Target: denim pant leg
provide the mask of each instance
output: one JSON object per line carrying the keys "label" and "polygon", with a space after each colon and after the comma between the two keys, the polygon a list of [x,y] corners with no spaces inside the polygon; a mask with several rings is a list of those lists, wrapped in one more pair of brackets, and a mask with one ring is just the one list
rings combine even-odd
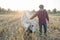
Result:
{"label": "denim pant leg", "polygon": [[48,32],[47,31],[47,23],[45,23],[43,24],[44,28],[44,33]]}
{"label": "denim pant leg", "polygon": [[42,24],[39,23],[39,30],[41,34],[42,32]]}

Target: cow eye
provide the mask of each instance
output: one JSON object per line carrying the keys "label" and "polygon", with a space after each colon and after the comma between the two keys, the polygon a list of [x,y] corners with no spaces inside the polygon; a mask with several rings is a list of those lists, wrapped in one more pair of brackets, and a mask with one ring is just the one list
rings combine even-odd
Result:
{"label": "cow eye", "polygon": [[32,26],[33,28],[33,25]]}

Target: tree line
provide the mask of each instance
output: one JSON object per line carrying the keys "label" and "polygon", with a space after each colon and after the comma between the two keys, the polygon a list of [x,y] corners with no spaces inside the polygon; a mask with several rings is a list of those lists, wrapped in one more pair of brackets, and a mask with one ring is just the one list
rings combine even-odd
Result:
{"label": "tree line", "polygon": [[[47,13],[54,14],[60,13],[60,9],[58,12],[56,8],[55,8],[51,11],[52,10],[46,10],[49,12]],[[34,9],[31,11],[32,13],[36,12]]]}
{"label": "tree line", "polygon": [[12,11],[11,9],[7,9],[3,8],[0,7],[0,14],[4,14],[13,13],[17,11]]}
{"label": "tree line", "polygon": [[51,11],[52,10],[48,10],[48,13],[55,14],[60,13],[60,9],[58,12],[56,8],[55,8]]}
{"label": "tree line", "polygon": [[[10,9],[5,9],[0,7],[0,14],[12,13],[16,13],[18,11],[13,11]],[[51,11],[52,10],[46,10],[49,12],[47,13],[54,14],[60,13],[60,9],[58,12],[56,8],[55,8]],[[34,9],[31,11],[29,12],[35,13],[36,11]]]}

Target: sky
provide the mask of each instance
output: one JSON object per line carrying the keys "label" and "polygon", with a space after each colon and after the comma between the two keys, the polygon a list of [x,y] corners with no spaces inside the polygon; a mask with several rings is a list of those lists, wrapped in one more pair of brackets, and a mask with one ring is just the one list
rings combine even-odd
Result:
{"label": "sky", "polygon": [[38,7],[41,3],[42,4],[46,7],[44,8],[48,10],[49,8],[51,10],[55,8],[58,10],[60,10],[60,0],[0,0],[0,7],[7,9],[9,8],[13,10],[34,10],[32,9],[38,10],[40,8]]}

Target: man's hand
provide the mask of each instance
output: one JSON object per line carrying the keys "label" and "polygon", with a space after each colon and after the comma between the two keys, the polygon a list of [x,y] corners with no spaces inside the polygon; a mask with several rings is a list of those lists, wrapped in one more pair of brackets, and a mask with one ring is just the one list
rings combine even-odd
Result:
{"label": "man's hand", "polygon": [[48,22],[49,24],[49,21]]}

